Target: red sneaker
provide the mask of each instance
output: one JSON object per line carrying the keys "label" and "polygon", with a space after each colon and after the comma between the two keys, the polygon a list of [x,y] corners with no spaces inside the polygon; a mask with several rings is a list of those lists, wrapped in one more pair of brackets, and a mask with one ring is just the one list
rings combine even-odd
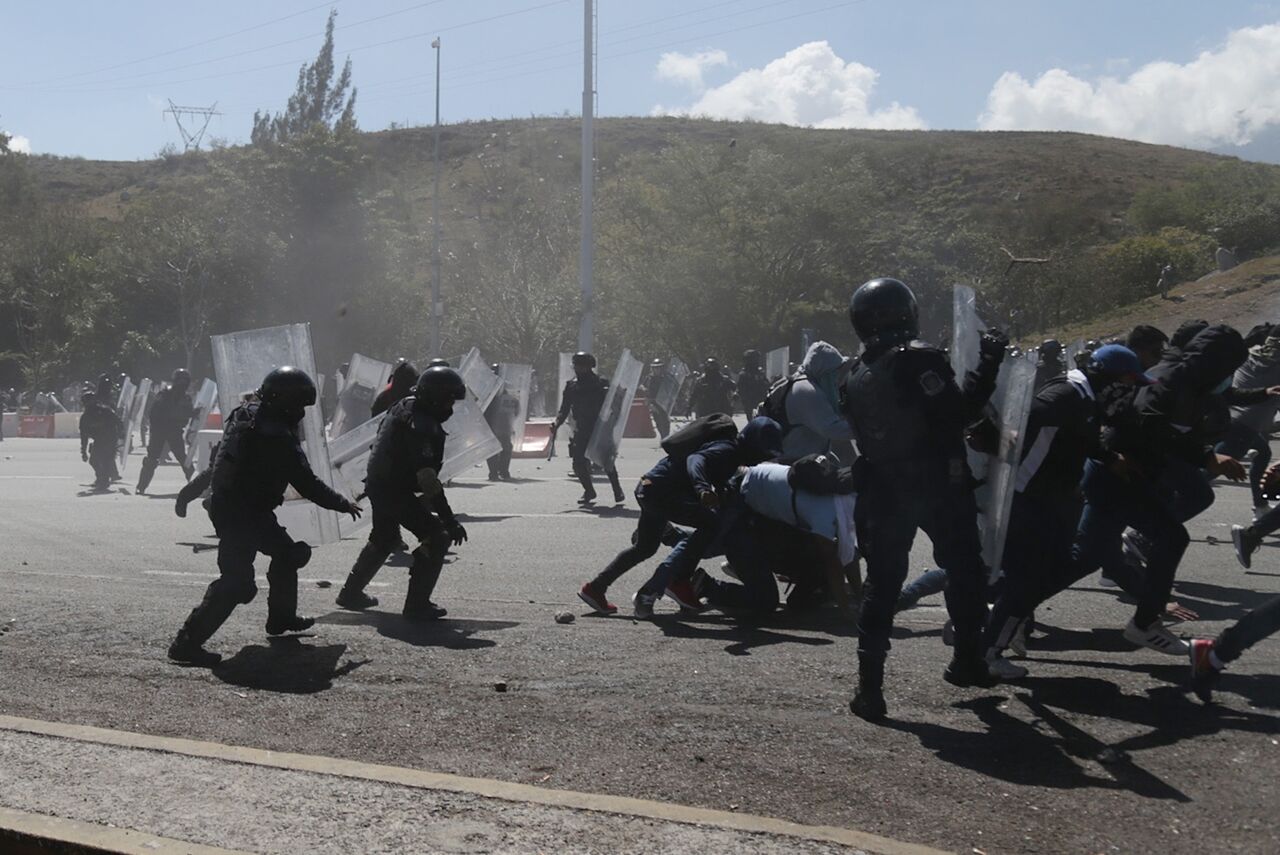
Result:
{"label": "red sneaker", "polygon": [[589,582],[584,584],[578,593],[579,598],[597,613],[608,615],[617,613],[617,606],[608,601],[605,590],[598,588]]}
{"label": "red sneaker", "polygon": [[665,590],[666,596],[673,600],[683,608],[693,611],[702,611],[707,607],[698,596],[691,581],[686,579],[672,581]]}

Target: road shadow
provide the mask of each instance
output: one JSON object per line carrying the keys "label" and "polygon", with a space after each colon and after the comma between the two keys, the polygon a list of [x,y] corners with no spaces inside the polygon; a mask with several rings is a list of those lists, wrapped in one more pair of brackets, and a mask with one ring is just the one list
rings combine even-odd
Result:
{"label": "road shadow", "polygon": [[1227,621],[1236,620],[1272,598],[1274,594],[1241,587],[1229,586],[1189,580],[1176,580],[1175,591],[1181,604],[1197,612],[1203,621]]}
{"label": "road shadow", "polygon": [[481,649],[496,646],[497,642],[491,639],[475,637],[478,633],[495,632],[519,626],[518,621],[505,621],[444,618],[438,621],[422,622],[409,621],[397,613],[371,610],[359,611],[343,611],[333,611],[317,619],[318,623],[353,626],[371,626],[382,636],[417,647],[437,647],[455,650]]}
{"label": "road shadow", "polygon": [[268,645],[251,645],[243,648],[229,659],[224,660],[212,669],[214,676],[226,683],[245,688],[291,694],[312,694],[332,688],[334,679],[347,675],[370,660],[351,661],[338,665],[347,648],[343,643],[319,646],[305,643],[303,635],[269,639]]}
{"label": "road shadow", "polygon": [[[930,750],[941,760],[1008,783],[1056,789],[1096,788],[1103,790],[1126,790],[1147,798],[1189,802],[1189,796],[1133,762],[1126,753],[1101,741],[1065,719],[1030,693],[1020,692],[1015,697],[1035,715],[1035,721],[1025,721],[1007,712],[1009,704],[1005,696],[989,695],[955,704],[956,708],[972,711],[987,728],[983,735],[931,722],[888,720],[883,726],[916,736],[924,748]],[[1093,770],[1080,761],[1104,763],[1105,772]]]}
{"label": "road shadow", "polygon": [[753,649],[781,644],[797,644],[807,646],[825,646],[835,643],[832,639],[788,634],[774,631],[758,624],[749,625],[723,615],[706,615],[688,616],[662,614],[654,616],[652,622],[658,626],[666,636],[673,638],[697,639],[728,642],[724,648],[726,653],[735,656],[749,656]]}
{"label": "road shadow", "polygon": [[[1184,695],[1190,690],[1186,687],[1189,670],[1185,663],[1162,665],[1136,662],[1129,663],[1082,660],[1047,659],[1042,661],[1056,665],[1095,669],[1121,671],[1144,674],[1171,684],[1152,691],[1170,691]],[[1215,688],[1215,695],[1225,693],[1238,695],[1257,708],[1280,709],[1280,675],[1259,675],[1237,674],[1226,670]],[[1273,728],[1280,731],[1280,722],[1272,721]],[[1194,709],[1204,706],[1197,703],[1191,703]],[[1037,661],[1033,658],[1027,661]]]}
{"label": "road shadow", "polygon": [[1123,638],[1123,630],[1111,627],[1084,629],[1068,629],[1038,622],[1036,627],[1040,634],[1036,636],[1030,646],[1035,651],[1053,652],[1074,651],[1115,652],[1130,652],[1136,650],[1138,646]]}

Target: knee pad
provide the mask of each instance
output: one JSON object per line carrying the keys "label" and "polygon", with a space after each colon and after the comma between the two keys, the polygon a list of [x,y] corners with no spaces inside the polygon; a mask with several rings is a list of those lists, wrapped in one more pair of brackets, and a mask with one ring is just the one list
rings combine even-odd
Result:
{"label": "knee pad", "polygon": [[288,552],[289,559],[291,563],[296,569],[300,569],[308,564],[312,556],[312,549],[308,543],[298,541],[293,543]]}
{"label": "knee pad", "polygon": [[221,589],[220,593],[239,604],[248,604],[255,598],[258,590],[252,577],[241,581],[234,581],[223,577],[215,582]]}

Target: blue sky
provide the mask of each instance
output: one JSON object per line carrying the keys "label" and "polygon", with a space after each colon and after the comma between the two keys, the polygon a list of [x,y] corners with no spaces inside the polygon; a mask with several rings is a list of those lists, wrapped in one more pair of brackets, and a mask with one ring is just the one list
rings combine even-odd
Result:
{"label": "blue sky", "polygon": [[[626,2],[599,0],[599,110],[604,116],[680,112],[835,127],[1062,128],[1221,150],[1270,137],[1280,120],[1280,3],[986,0],[721,0]],[[35,152],[113,159],[147,158],[180,137],[163,112],[166,102],[220,106],[209,133],[233,143],[246,141],[254,109],[280,110],[292,90],[299,65],[316,54],[329,7],[338,9],[337,53],[352,58],[360,125],[370,131],[400,124],[429,124],[433,116],[433,35],[443,39],[442,110],[445,121],[580,112],[582,0],[342,0],[327,5],[299,0],[230,0],[202,4],[131,0],[114,3],[47,0],[7,7],[0,42],[0,127]]]}

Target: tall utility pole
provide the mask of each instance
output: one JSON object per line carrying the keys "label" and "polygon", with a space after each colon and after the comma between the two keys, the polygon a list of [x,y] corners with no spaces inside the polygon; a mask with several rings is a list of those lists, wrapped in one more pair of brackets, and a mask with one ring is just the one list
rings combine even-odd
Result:
{"label": "tall utility pole", "polygon": [[594,141],[593,134],[594,100],[594,0],[584,0],[584,82],[582,108],[581,176],[581,214],[580,279],[582,298],[582,312],[578,345],[581,351],[591,352],[593,333],[593,230]]}
{"label": "tall utility pole", "polygon": [[438,36],[431,44],[436,54],[434,154],[433,231],[433,271],[430,340],[432,357],[439,357],[441,353],[441,322],[443,311],[440,287],[441,268],[440,249],[441,224],[440,219],[440,75],[441,41]]}
{"label": "tall utility pole", "polygon": [[[173,103],[172,99],[168,99],[169,109],[165,110],[162,115],[173,115],[174,119],[184,143],[184,151],[188,151],[194,148],[198,150],[211,119],[222,114],[216,110],[217,103],[209,107],[202,107],[180,106]],[[192,123],[193,130],[188,130],[182,120],[184,116],[198,121]]]}

